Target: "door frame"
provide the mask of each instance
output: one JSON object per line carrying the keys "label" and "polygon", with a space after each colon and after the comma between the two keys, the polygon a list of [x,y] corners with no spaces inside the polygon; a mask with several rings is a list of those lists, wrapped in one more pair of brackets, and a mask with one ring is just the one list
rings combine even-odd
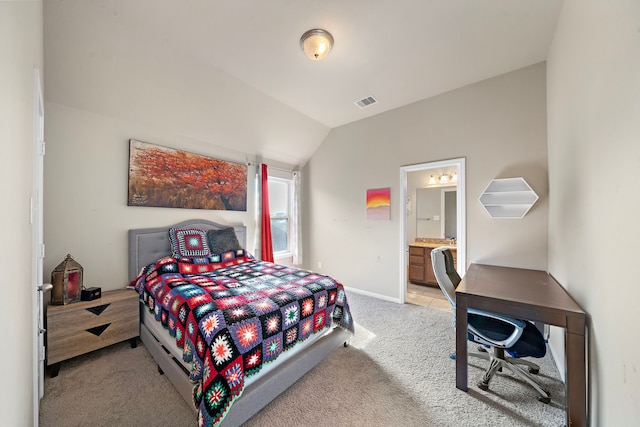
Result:
{"label": "door frame", "polygon": [[407,225],[407,213],[406,209],[407,193],[407,174],[410,172],[416,172],[431,169],[450,167],[457,167],[457,173],[456,193],[457,213],[457,271],[462,276],[466,270],[466,190],[465,181],[466,174],[465,157],[404,166],[400,168],[400,225],[400,284],[399,297],[400,303],[406,303],[408,252],[408,245],[406,233]]}
{"label": "door frame", "polygon": [[[454,191],[454,187],[442,187],[441,190],[441,219],[442,217],[441,226],[441,233],[444,237],[445,235],[446,219],[446,211],[445,207],[446,201],[446,193],[449,192],[457,191],[457,187]],[[457,213],[457,205],[456,207],[456,215]],[[457,241],[457,236],[456,239]]]}
{"label": "door frame", "polygon": [[38,425],[39,415],[39,404],[44,392],[44,362],[45,358],[44,335],[44,294],[43,281],[44,237],[43,215],[44,187],[43,183],[44,167],[44,106],[40,70],[34,68],[34,114],[33,151],[32,155],[33,161],[33,177],[30,219],[32,227],[32,275],[31,284],[33,315],[33,384],[32,388],[33,402],[33,413],[34,425]]}

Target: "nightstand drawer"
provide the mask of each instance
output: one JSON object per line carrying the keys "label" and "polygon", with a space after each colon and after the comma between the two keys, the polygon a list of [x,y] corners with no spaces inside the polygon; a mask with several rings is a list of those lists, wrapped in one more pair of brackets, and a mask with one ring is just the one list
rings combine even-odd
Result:
{"label": "nightstand drawer", "polygon": [[74,303],[63,306],[49,306],[47,312],[47,365],[51,365],[73,357],[139,336],[139,311],[138,294],[131,290],[120,290],[102,293],[102,298],[91,301]]}
{"label": "nightstand drawer", "polygon": [[118,342],[124,341],[138,336],[139,322],[137,318],[132,318],[126,321],[118,321],[92,326],[82,330],[66,330],[52,336],[48,349],[48,365],[52,364],[96,350]]}
{"label": "nightstand drawer", "polygon": [[60,333],[67,333],[72,330],[79,331],[92,327],[120,320],[127,317],[133,317],[138,306],[137,299],[132,299],[118,300],[109,302],[99,301],[103,298],[91,302],[95,303],[88,307],[72,307],[72,305],[67,305],[70,309],[54,315],[49,314],[48,319],[48,329],[50,332],[50,337]]}

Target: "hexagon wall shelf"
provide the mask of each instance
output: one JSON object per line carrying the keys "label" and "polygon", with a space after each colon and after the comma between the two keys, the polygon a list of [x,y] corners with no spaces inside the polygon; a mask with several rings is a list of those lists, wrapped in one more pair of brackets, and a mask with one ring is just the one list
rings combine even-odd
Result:
{"label": "hexagon wall shelf", "polygon": [[539,198],[538,196],[523,178],[493,179],[479,197],[479,201],[485,209],[491,218],[502,219],[520,219],[524,217]]}

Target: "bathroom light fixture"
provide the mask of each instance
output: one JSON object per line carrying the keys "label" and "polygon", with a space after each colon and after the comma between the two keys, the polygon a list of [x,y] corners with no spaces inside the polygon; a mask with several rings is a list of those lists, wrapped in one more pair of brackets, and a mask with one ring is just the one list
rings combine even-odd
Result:
{"label": "bathroom light fixture", "polygon": [[428,182],[429,185],[435,185],[437,183],[435,178],[434,175],[431,175]]}
{"label": "bathroom light fixture", "polygon": [[451,180],[451,176],[447,174],[442,174],[439,178],[439,182],[442,184],[447,183]]}
{"label": "bathroom light fixture", "polygon": [[303,34],[300,39],[300,45],[306,56],[311,60],[318,61],[327,56],[333,45],[334,41],[332,35],[324,29],[311,29]]}

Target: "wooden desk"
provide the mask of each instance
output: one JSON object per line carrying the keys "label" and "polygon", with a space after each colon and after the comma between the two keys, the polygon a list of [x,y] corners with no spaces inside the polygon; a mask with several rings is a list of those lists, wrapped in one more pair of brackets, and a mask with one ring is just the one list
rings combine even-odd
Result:
{"label": "wooden desk", "polygon": [[585,334],[587,318],[586,314],[563,288],[547,273],[543,271],[493,266],[472,263],[456,290],[456,388],[467,392],[467,308],[473,308],[493,312],[517,318],[540,322],[565,328],[565,348],[567,419],[567,426],[587,426],[588,416],[587,410],[586,355]]}

